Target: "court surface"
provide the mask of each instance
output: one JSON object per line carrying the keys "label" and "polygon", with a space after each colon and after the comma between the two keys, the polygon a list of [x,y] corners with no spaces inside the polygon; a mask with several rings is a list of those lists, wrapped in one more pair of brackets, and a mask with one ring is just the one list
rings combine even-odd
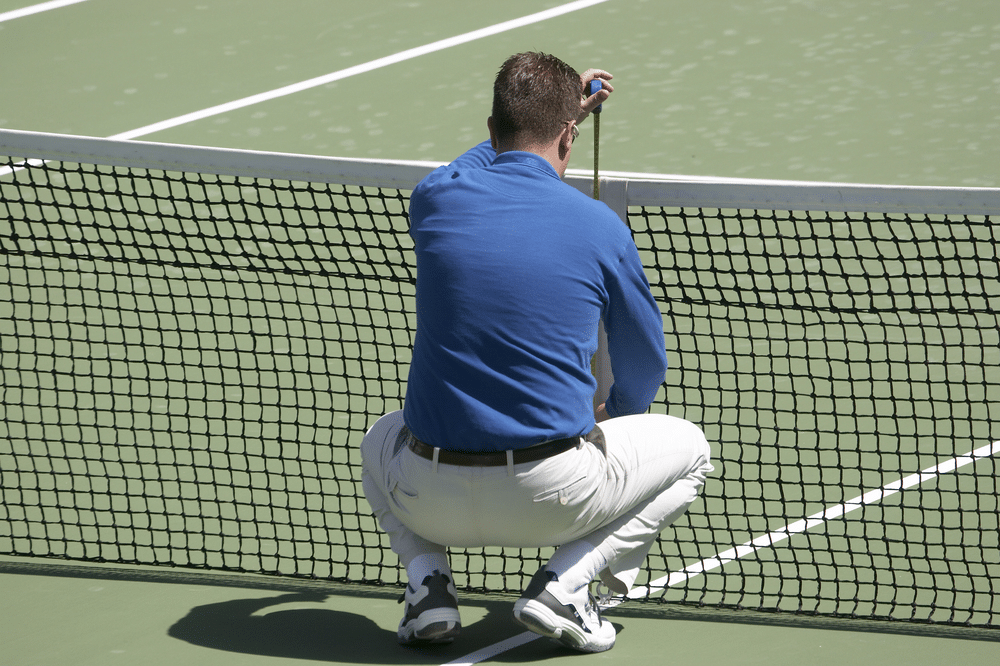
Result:
{"label": "court surface", "polygon": [[[322,155],[446,161],[484,137],[493,73],[507,55],[527,48],[552,52],[578,67],[599,66],[614,72],[616,91],[602,118],[601,168],[621,171],[914,185],[999,186],[993,147],[1000,133],[1000,9],[984,0],[921,2],[640,1],[568,2],[323,2],[89,0],[38,4],[0,0],[0,39],[5,51],[0,124],[4,128]],[[621,607],[607,614],[620,628],[619,645],[608,654],[581,657],[540,640],[528,640],[510,618],[511,598],[464,597],[464,635],[451,647],[421,653],[395,646],[398,590],[185,572],[162,572],[2,558],[0,562],[0,664],[103,664],[454,663],[632,659],[641,663],[832,664],[994,664],[1000,651],[993,634],[880,623],[821,621],[755,614]],[[571,167],[592,165],[592,153],[584,141]]]}

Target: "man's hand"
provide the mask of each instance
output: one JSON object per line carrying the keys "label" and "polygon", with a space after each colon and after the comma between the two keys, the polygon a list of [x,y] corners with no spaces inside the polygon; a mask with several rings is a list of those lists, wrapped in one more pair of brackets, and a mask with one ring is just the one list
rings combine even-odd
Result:
{"label": "man's hand", "polygon": [[598,69],[588,69],[581,76],[581,93],[583,96],[588,89],[588,84],[593,80],[600,80],[603,88],[589,97],[584,97],[581,102],[581,113],[577,120],[577,124],[581,123],[589,116],[591,112],[608,99],[614,89],[609,82],[613,77],[609,72]]}
{"label": "man's hand", "polygon": [[601,403],[595,411],[595,422],[600,423],[609,419],[610,418],[606,410],[606,403]]}

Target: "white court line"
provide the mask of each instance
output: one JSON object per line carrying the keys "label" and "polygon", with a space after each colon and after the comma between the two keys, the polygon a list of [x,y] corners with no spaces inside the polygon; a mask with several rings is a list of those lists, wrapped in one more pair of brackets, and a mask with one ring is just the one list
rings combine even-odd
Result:
{"label": "white court line", "polygon": [[87,0],[51,0],[51,1],[15,10],[8,11],[0,14],[0,23],[11,20],[74,4],[86,1]]}
{"label": "white court line", "polygon": [[[944,462],[885,485],[878,489],[867,492],[857,497],[752,540],[738,547],[731,549],[654,581],[630,592],[629,598],[640,598],[653,590],[673,586],[697,575],[709,572],[764,548],[774,546],[794,535],[820,525],[829,520],[838,518],[869,504],[874,504],[903,490],[923,483],[972,463],[979,459],[1000,454],[1000,441],[979,448],[963,456],[957,456]],[[525,632],[472,653],[467,656],[442,665],[447,666],[471,666],[542,637],[531,632]]]}
{"label": "white court line", "polygon": [[655,589],[670,587],[683,582],[694,576],[720,568],[725,564],[749,555],[761,549],[774,546],[796,534],[802,533],[827,521],[838,518],[869,504],[875,504],[903,490],[923,483],[972,463],[979,459],[989,457],[1000,453],[1000,441],[981,447],[965,455],[956,457],[934,466],[889,483],[878,489],[872,490],[841,504],[834,506],[756,538],[739,546],[653,581],[649,585],[634,589],[629,593],[628,598],[638,598]]}
{"label": "white court line", "polygon": [[507,651],[541,638],[541,636],[530,631],[527,631],[504,640],[472,653],[464,657],[448,662],[441,666],[471,666],[492,658]]}
{"label": "white court line", "polygon": [[536,23],[602,3],[609,0],[578,0],[554,8],[428,44],[325,75],[194,112],[115,135],[111,139],[132,139],[188,123],[296,93],[431,53]]}
{"label": "white court line", "polygon": [[[554,8],[418,47],[325,75],[273,90],[194,112],[114,135],[108,138],[120,140],[129,140],[167,129],[299,92],[417,57],[549,19],[602,3],[609,0],[578,0]],[[40,160],[30,160],[11,167],[0,168],[0,176],[5,176],[23,169],[25,164],[34,165],[45,163]],[[86,1],[82,0],[58,0],[35,7],[54,6]]]}

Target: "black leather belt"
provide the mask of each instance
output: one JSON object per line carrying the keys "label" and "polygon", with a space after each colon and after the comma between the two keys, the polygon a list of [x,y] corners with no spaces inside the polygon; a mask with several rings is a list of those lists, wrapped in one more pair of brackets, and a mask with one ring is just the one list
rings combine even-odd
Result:
{"label": "black leather belt", "polygon": [[[507,451],[487,452],[478,453],[472,452],[462,452],[440,449],[438,455],[438,463],[443,464],[478,467],[497,466],[503,466],[508,464]],[[535,461],[551,457],[576,447],[580,444],[581,436],[576,437],[553,440],[529,447],[512,451],[513,464],[517,464]],[[435,447],[420,441],[411,436],[408,446],[416,455],[429,460],[434,460]]]}

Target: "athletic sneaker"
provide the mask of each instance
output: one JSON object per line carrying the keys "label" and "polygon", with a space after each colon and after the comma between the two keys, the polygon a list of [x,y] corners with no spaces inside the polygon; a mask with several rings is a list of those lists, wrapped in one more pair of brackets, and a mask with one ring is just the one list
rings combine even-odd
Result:
{"label": "athletic sneaker", "polygon": [[436,570],[425,578],[415,590],[409,582],[399,602],[405,602],[405,611],[397,632],[398,642],[403,645],[435,644],[450,643],[458,636],[461,628],[456,589],[450,577]]}
{"label": "athletic sneaker", "polygon": [[611,649],[615,642],[616,632],[611,623],[602,619],[597,603],[585,587],[574,593],[568,592],[559,584],[557,575],[542,568],[535,574],[521,597],[514,605],[514,618],[531,631],[553,639],[573,649],[584,652],[601,652]]}

